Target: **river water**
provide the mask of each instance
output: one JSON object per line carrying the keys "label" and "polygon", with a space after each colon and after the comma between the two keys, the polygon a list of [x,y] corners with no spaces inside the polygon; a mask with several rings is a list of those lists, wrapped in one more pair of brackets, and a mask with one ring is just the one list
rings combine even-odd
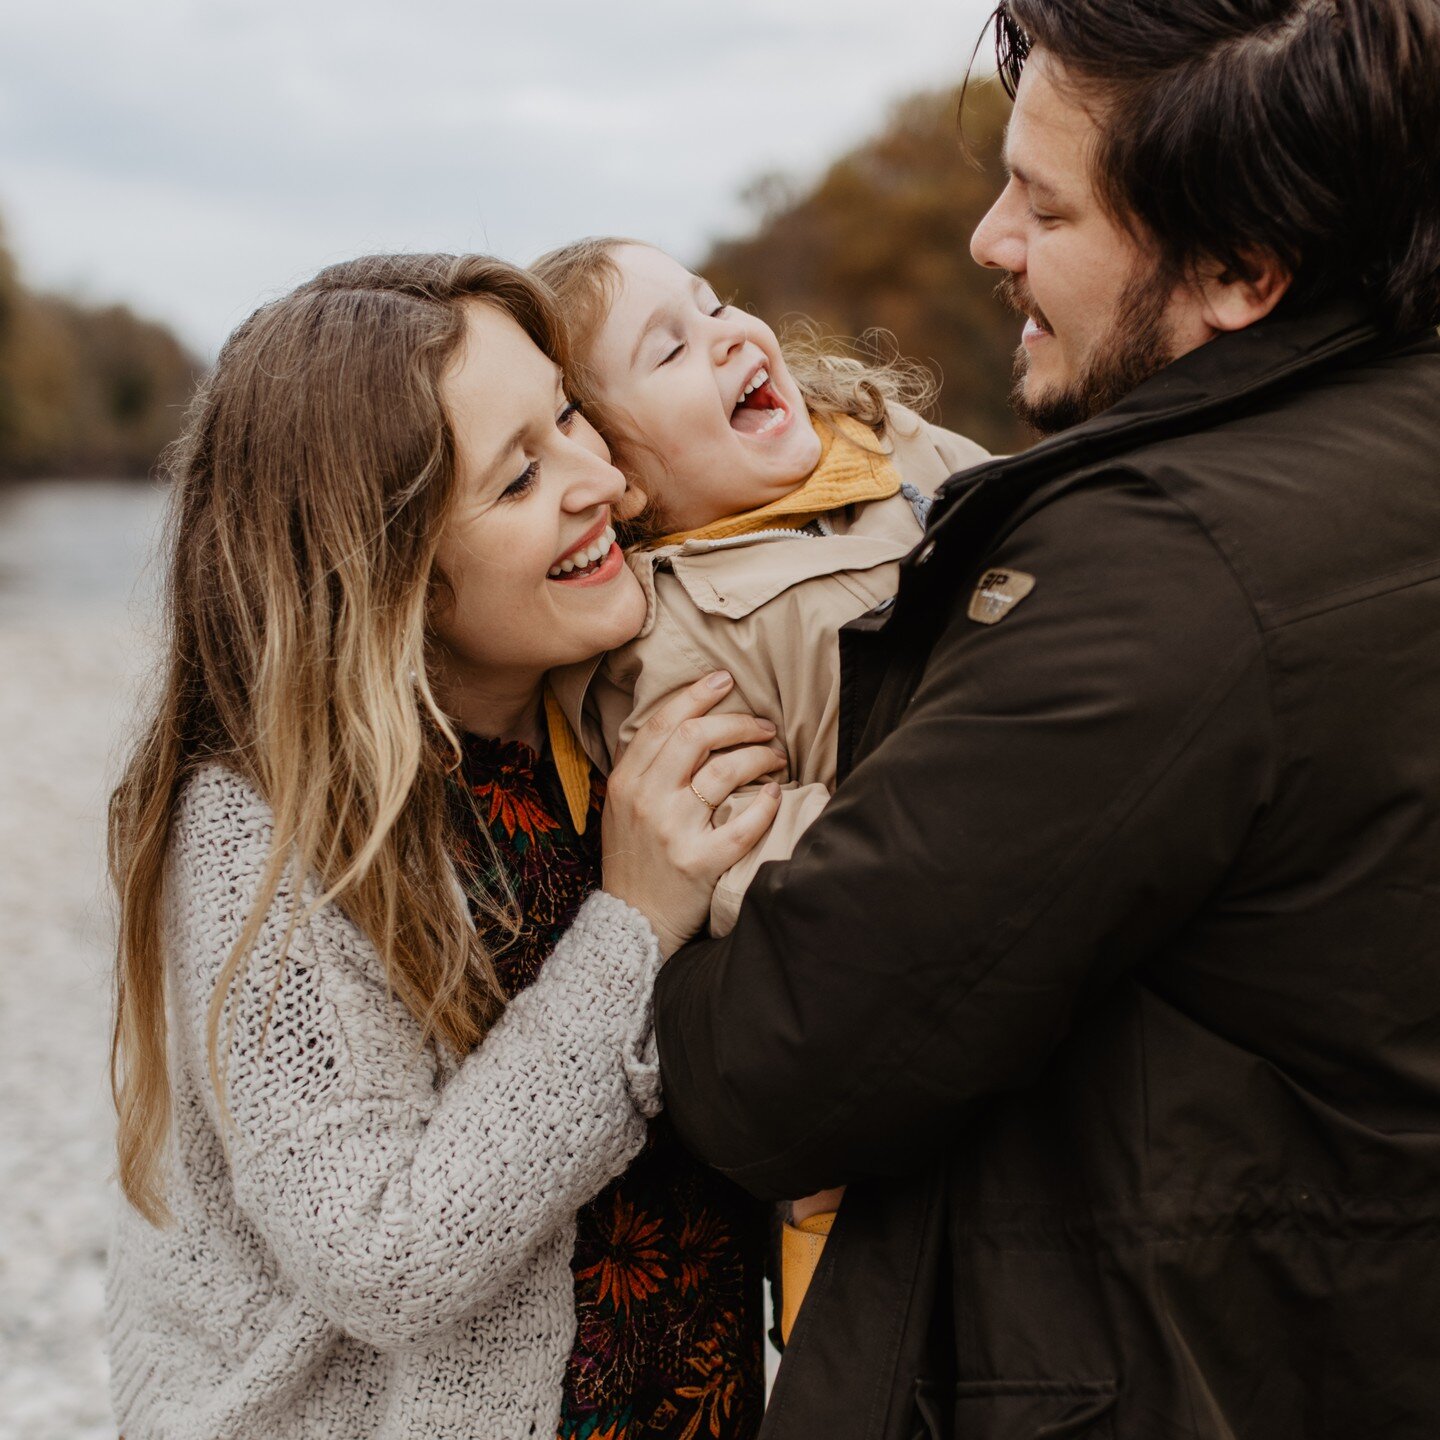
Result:
{"label": "river water", "polygon": [[57,480],[0,487],[0,623],[84,615],[115,619],[128,610],[147,611],[153,598],[158,568],[149,561],[163,514],[164,492],[155,484],[94,480]]}
{"label": "river water", "polygon": [[101,1324],[103,1265],[111,1205],[112,1121],[106,1090],[112,916],[103,878],[103,813],[153,636],[156,569],[150,558],[163,511],[163,494],[151,485],[96,480],[0,486],[0,1440],[113,1440]]}

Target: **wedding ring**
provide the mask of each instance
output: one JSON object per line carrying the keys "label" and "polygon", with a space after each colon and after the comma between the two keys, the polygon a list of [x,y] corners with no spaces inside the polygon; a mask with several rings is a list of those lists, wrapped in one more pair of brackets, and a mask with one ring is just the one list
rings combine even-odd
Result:
{"label": "wedding ring", "polygon": [[700,792],[692,781],[689,788],[695,796],[709,811],[713,813],[717,807]]}

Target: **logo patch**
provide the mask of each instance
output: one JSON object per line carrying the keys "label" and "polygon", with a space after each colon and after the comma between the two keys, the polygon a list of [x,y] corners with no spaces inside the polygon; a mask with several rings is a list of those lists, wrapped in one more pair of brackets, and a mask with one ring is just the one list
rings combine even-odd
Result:
{"label": "logo patch", "polygon": [[988,625],[996,624],[1031,593],[1036,583],[1034,576],[1017,570],[992,569],[982,576],[972,596],[967,613],[971,620]]}

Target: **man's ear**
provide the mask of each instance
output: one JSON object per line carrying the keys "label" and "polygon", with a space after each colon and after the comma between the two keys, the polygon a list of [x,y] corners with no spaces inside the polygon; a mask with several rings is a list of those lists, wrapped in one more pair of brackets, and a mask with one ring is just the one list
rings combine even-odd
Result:
{"label": "man's ear", "polygon": [[1255,251],[1246,256],[1250,274],[1242,276],[1230,268],[1205,271],[1199,277],[1203,322],[1215,332],[1235,332],[1249,327],[1270,314],[1291,287],[1293,275],[1269,252]]}

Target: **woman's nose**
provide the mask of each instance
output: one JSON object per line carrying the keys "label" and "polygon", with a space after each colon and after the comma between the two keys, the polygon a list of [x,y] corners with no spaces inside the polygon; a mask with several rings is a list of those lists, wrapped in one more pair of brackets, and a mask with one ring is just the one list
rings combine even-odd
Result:
{"label": "woman's nose", "polygon": [[625,494],[626,482],[624,474],[608,460],[585,447],[577,447],[578,452],[564,495],[564,507],[572,512],[581,512],[601,504],[616,506]]}

